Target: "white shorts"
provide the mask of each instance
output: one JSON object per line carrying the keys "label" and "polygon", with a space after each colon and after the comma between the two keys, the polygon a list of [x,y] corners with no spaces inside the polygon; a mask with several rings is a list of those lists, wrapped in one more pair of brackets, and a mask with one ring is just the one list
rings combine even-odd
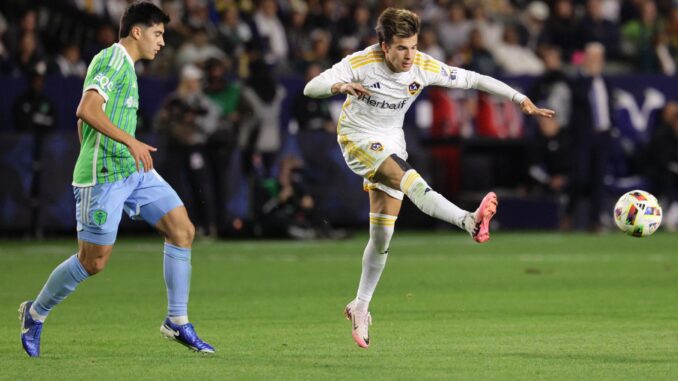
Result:
{"label": "white shorts", "polygon": [[393,136],[359,133],[342,133],[338,135],[338,141],[344,158],[349,168],[355,173],[364,178],[363,187],[365,191],[373,189],[378,189],[397,199],[402,200],[405,195],[399,189],[395,189],[380,183],[373,182],[373,178],[383,161],[393,154],[395,154],[403,160],[407,160],[408,156],[404,137],[400,134]]}

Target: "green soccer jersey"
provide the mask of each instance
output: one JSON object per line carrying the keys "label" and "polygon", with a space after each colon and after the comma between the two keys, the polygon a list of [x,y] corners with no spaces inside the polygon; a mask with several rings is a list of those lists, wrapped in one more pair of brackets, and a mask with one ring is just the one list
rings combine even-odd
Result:
{"label": "green soccer jersey", "polygon": [[[113,124],[133,136],[135,135],[137,119],[137,113],[139,101],[137,79],[132,59],[121,44],[116,43],[95,56],[89,66],[84,84],[83,92],[91,90],[97,91],[105,100],[104,111]],[[136,171],[136,166],[134,160],[126,146],[104,135],[83,121],[82,128],[82,142],[79,156],[74,169],[73,180],[73,186],[90,186],[100,183],[107,183],[122,180],[126,178]]]}

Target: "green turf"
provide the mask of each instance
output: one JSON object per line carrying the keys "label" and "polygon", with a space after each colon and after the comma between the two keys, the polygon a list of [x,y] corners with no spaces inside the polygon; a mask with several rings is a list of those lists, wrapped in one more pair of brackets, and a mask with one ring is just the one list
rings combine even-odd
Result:
{"label": "green turf", "polygon": [[345,304],[353,297],[357,284],[365,235],[344,241],[299,242],[287,241],[197,243],[193,253],[193,277],[190,310],[199,334],[219,350],[214,357],[200,356],[161,338],[158,330],[166,307],[160,239],[120,239],[107,270],[82,284],[78,291],[52,313],[43,330],[43,356],[32,360],[21,351],[16,308],[22,300],[35,297],[52,269],[76,249],[72,240],[37,242],[0,241],[0,379],[114,379],[357,380],[361,379],[578,380],[674,380],[678,378],[678,236],[664,233],[640,240],[614,233],[602,236],[517,233],[495,234],[489,244],[477,245],[461,233],[399,233],[392,242],[389,262],[371,307],[374,320],[371,349],[361,350],[352,342],[349,323],[340,315]]}

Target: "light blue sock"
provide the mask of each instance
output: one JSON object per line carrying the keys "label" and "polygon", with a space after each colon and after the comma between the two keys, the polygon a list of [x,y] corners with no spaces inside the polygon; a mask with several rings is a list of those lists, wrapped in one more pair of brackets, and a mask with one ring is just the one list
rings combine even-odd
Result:
{"label": "light blue sock", "polygon": [[46,317],[54,306],[61,302],[74,291],[78,284],[90,276],[78,260],[78,253],[67,259],[54,269],[47,281],[34,302],[33,307],[38,314]]}
{"label": "light blue sock", "polygon": [[168,314],[170,317],[175,316],[187,316],[187,308],[189,296],[191,272],[191,249],[178,247],[166,242],[164,245],[164,277],[167,289],[168,299]]}

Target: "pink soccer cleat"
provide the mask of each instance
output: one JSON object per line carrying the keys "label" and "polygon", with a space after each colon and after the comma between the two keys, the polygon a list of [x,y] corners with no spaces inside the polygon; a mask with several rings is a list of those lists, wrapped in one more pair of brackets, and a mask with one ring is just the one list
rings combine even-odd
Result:
{"label": "pink soccer cleat", "polygon": [[493,192],[489,192],[482,200],[477,210],[473,214],[475,224],[470,232],[474,240],[479,243],[484,243],[490,239],[489,224],[490,221],[497,211],[498,201],[496,194]]}
{"label": "pink soccer cleat", "polygon": [[355,309],[355,300],[347,305],[344,310],[344,314],[347,319],[351,321],[352,325],[352,336],[357,345],[363,348],[368,348],[370,340],[369,337],[369,327],[372,323],[371,314],[367,311],[363,312]]}

